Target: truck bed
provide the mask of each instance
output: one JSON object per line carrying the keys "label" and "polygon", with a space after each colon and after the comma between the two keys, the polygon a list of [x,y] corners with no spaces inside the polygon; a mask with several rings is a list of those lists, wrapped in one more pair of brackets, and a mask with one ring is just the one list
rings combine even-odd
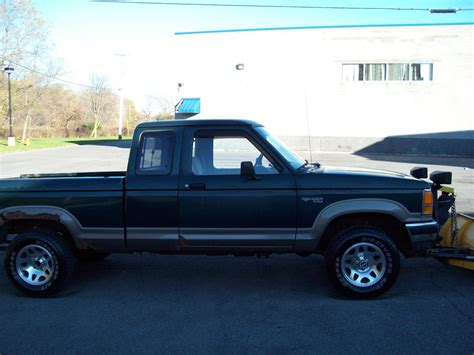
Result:
{"label": "truck bed", "polygon": [[67,191],[122,191],[126,172],[79,172],[77,173],[29,174],[22,175],[18,178],[0,179],[0,193],[26,192]]}
{"label": "truck bed", "polygon": [[83,172],[61,173],[56,173],[34,174],[24,174],[20,175],[20,179],[43,178],[50,178],[73,177],[103,177],[122,176],[126,176],[126,171],[112,171],[110,172]]}

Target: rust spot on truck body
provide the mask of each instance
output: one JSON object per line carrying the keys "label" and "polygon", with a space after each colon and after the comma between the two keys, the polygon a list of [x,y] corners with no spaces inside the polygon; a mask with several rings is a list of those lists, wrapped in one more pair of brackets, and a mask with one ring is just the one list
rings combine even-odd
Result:
{"label": "rust spot on truck body", "polygon": [[36,220],[49,221],[60,222],[60,218],[58,215],[50,214],[27,214],[23,212],[19,211],[14,211],[16,212],[12,212],[6,213],[2,216],[4,221],[25,220],[25,219],[30,220]]}
{"label": "rust spot on truck body", "polygon": [[179,245],[180,247],[184,247],[187,246],[187,241],[184,236],[180,235],[179,236],[178,241],[179,239]]}

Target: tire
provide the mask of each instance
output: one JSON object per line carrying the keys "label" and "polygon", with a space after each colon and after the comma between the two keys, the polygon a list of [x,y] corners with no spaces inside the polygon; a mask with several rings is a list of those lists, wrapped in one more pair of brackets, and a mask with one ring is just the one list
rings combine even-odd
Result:
{"label": "tire", "polygon": [[400,270],[400,254],[396,246],[386,233],[378,229],[366,226],[358,226],[340,232],[328,247],[325,258],[329,280],[340,293],[351,298],[375,298],[387,292],[395,282]]}
{"label": "tire", "polygon": [[105,253],[97,252],[90,250],[77,250],[75,254],[76,258],[81,262],[99,262],[104,260],[112,254],[108,253]]}
{"label": "tire", "polygon": [[8,277],[15,287],[26,295],[36,297],[44,297],[52,295],[60,291],[71,277],[74,271],[75,265],[75,259],[70,245],[62,236],[55,232],[43,230],[35,230],[27,232],[21,233],[9,244],[6,252],[4,266]]}

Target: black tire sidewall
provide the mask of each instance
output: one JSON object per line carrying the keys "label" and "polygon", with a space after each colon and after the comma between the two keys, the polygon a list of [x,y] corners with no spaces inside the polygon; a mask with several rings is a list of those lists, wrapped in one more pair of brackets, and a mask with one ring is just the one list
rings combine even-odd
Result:
{"label": "black tire sidewall", "polygon": [[[42,296],[51,294],[57,291],[66,279],[67,275],[64,257],[61,253],[61,250],[47,232],[29,232],[19,235],[11,244],[7,251],[5,259],[5,268],[7,275],[13,284],[21,291],[31,296]],[[20,250],[27,245],[37,245],[46,249],[52,256],[55,266],[53,276],[48,283],[39,286],[31,285],[21,279],[20,275],[16,272],[16,259]]]}
{"label": "black tire sidewall", "polygon": [[[376,230],[362,228],[353,230],[343,234],[328,249],[326,260],[329,277],[331,281],[338,290],[347,296],[355,298],[371,298],[376,297],[388,291],[395,282],[398,276],[400,267],[400,255],[398,250],[395,245],[384,232]],[[341,266],[342,257],[347,249],[356,244],[364,242],[370,243],[375,245],[381,249],[386,259],[387,264],[385,272],[381,280],[372,286],[364,287],[358,287],[348,282],[342,273]]]}

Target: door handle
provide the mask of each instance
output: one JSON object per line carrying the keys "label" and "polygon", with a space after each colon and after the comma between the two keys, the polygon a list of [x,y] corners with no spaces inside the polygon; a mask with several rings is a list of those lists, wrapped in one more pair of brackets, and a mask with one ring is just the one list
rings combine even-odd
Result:
{"label": "door handle", "polygon": [[194,183],[190,184],[185,184],[185,189],[190,190],[204,190],[206,188],[206,184],[202,183]]}

